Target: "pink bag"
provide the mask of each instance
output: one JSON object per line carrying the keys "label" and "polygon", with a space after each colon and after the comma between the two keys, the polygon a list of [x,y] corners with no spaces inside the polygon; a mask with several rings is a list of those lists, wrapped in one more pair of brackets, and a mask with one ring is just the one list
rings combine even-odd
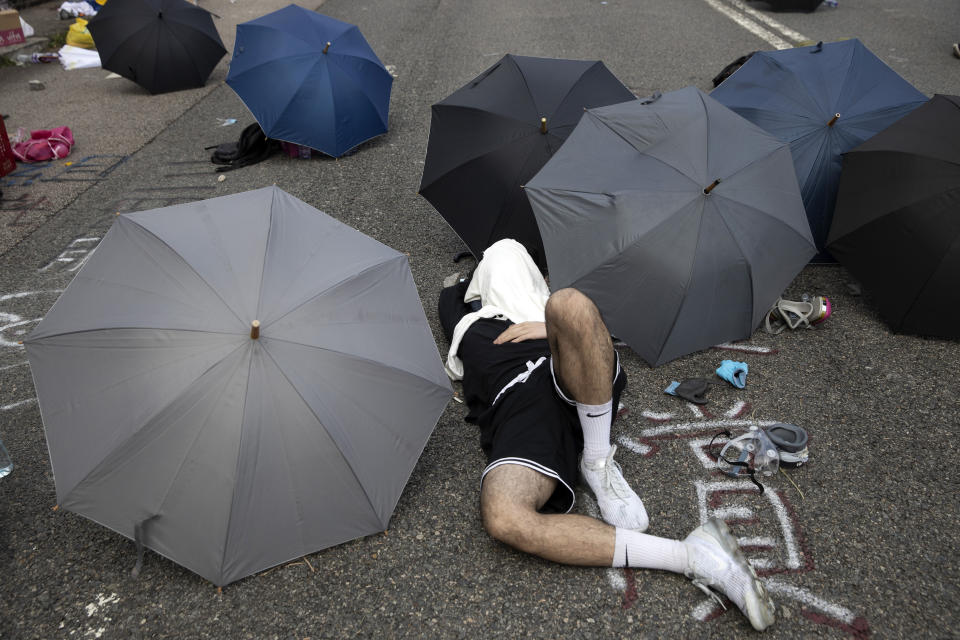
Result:
{"label": "pink bag", "polygon": [[48,161],[65,157],[69,154],[74,143],[73,134],[69,127],[64,126],[46,130],[36,130],[31,132],[31,138],[26,141],[16,143],[13,148],[14,155],[20,160],[27,163]]}

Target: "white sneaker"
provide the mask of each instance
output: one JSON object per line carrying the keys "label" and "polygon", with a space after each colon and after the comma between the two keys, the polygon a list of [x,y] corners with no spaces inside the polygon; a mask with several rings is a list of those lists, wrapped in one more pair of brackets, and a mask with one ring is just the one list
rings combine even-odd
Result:
{"label": "white sneaker", "polygon": [[722,520],[712,518],[691,532],[684,541],[688,551],[688,568],[685,573],[696,586],[715,599],[726,608],[711,587],[727,596],[748,618],[755,630],[762,631],[773,623],[775,618],[775,606],[763,584],[745,558],[735,538]]}
{"label": "white sneaker", "polygon": [[590,463],[582,458],[580,466],[581,473],[596,497],[604,521],[613,526],[644,532],[648,526],[648,516],[642,502],[623,477],[620,466],[613,458],[617,446],[612,445],[606,458]]}

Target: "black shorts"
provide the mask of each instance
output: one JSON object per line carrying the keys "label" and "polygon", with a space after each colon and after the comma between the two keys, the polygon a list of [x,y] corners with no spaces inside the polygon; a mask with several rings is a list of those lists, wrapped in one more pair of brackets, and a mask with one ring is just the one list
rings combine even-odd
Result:
{"label": "black shorts", "polygon": [[[482,475],[503,464],[516,464],[533,469],[558,481],[556,489],[542,509],[546,513],[567,513],[575,502],[574,488],[579,474],[579,457],[583,447],[583,437],[574,401],[566,397],[555,380],[547,340],[539,340],[493,345],[493,341],[510,323],[505,320],[482,320],[475,322],[463,337],[458,353],[464,363],[464,394],[471,410],[468,420],[477,423],[481,430],[481,445],[487,456],[488,464]],[[626,385],[626,377],[617,358],[614,376],[612,422],[622,392]]]}

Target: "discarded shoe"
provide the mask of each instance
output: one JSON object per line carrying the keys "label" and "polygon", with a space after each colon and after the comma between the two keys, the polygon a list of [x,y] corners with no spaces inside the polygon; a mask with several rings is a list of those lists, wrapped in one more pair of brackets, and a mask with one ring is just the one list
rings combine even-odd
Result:
{"label": "discarded shoe", "polygon": [[713,591],[718,591],[726,596],[746,615],[754,629],[762,631],[775,622],[775,606],[761,581],[742,553],[736,539],[722,520],[711,518],[688,535],[684,541],[688,552],[688,568],[685,574],[699,588],[725,608],[723,601]]}
{"label": "discarded shoe", "polygon": [[789,301],[779,297],[766,316],[764,326],[766,332],[775,335],[780,333],[786,328],[793,330],[800,328],[810,328],[827,320],[833,311],[829,298],[822,296],[809,297],[806,293],[801,301]]}
{"label": "discarded shoe", "polygon": [[580,467],[582,475],[596,497],[604,521],[613,526],[644,532],[649,524],[648,515],[642,502],[623,477],[620,466],[613,458],[617,447],[612,445],[606,458],[590,463],[582,459]]}

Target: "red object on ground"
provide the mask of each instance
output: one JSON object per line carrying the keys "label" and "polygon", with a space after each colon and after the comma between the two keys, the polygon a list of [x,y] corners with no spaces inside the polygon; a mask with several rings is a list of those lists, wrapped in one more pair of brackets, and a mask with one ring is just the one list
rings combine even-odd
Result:
{"label": "red object on ground", "polygon": [[0,47],[8,46],[25,42],[25,37],[21,26],[19,14],[16,10],[11,9],[0,11]]}
{"label": "red object on ground", "polygon": [[16,160],[12,150],[3,120],[0,117],[0,176],[4,176],[12,172],[16,167]]}

